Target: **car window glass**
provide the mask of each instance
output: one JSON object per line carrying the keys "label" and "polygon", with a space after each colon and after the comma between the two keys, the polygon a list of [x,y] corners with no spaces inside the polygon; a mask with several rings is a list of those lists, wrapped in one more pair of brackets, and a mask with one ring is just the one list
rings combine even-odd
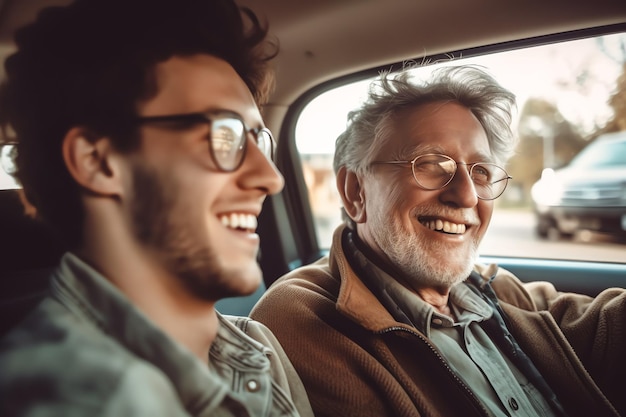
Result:
{"label": "car window glass", "polygon": [[15,170],[14,158],[15,154],[15,149],[14,145],[10,144],[6,144],[4,145],[0,145],[0,190],[9,189],[15,189],[20,188],[16,180],[12,175]]}
{"label": "car window glass", "polygon": [[[626,129],[626,34],[619,33],[502,52],[470,58],[456,57],[433,64],[417,66],[413,73],[418,77],[428,74],[437,66],[467,64],[480,65],[516,94],[518,105],[513,127],[520,139],[516,154],[507,165],[507,170],[513,178],[503,196],[498,199],[490,228],[481,245],[481,255],[626,262],[626,169],[624,165],[626,144],[597,150],[588,156],[581,154],[579,162],[586,167],[576,176],[565,177],[563,172],[575,156],[604,134]],[[335,88],[318,96],[305,107],[296,123],[295,138],[307,187],[319,246],[324,251],[330,247],[332,232],[340,223],[340,201],[336,190],[332,164],[335,138],[344,130],[348,112],[357,107],[365,100],[370,79]],[[610,174],[590,170],[597,165],[619,165],[623,169]],[[549,201],[534,198],[547,180],[549,187],[543,187],[544,195],[549,195]]]}
{"label": "car window glass", "polygon": [[594,168],[612,166],[626,166],[626,140],[620,142],[596,140],[584,150],[580,152],[577,156],[573,158],[569,165],[572,167],[587,168]]}

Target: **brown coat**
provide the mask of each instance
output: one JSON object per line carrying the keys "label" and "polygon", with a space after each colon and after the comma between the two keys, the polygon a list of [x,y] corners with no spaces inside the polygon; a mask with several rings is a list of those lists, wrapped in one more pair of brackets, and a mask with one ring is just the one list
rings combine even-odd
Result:
{"label": "brown coat", "polygon": [[[311,265],[294,270],[273,284],[252,311],[251,317],[267,325],[278,338],[303,381],[316,416],[394,417],[409,416],[483,416],[489,414],[446,365],[437,349],[416,329],[396,321],[355,274],[342,251],[340,227],[335,234],[330,254]],[[558,293],[550,283],[523,284],[508,271],[499,269],[492,285],[509,320],[511,332],[555,392],[570,416],[611,416],[626,415],[626,290],[608,289],[593,299],[584,295]],[[487,267],[476,266],[483,276],[487,275]]]}

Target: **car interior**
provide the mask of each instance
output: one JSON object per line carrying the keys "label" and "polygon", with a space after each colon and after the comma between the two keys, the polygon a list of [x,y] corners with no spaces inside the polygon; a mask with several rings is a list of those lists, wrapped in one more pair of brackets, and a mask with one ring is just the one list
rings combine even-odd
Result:
{"label": "car interior", "polygon": [[[308,105],[322,94],[336,88],[370,80],[382,71],[402,69],[409,62],[425,71],[440,63],[507,53],[549,45],[557,50],[563,43],[602,37],[616,42],[610,53],[616,67],[621,69],[622,85],[626,83],[626,3],[622,0],[599,0],[589,2],[526,0],[522,1],[476,0],[458,2],[442,1],[374,0],[319,0],[310,2],[281,0],[240,0],[238,4],[248,7],[269,24],[271,35],[279,42],[280,52],[275,60],[276,86],[268,104],[262,109],[265,122],[278,140],[276,164],[285,177],[285,188],[281,193],[267,198],[259,223],[261,247],[259,260],[266,284],[249,297],[221,301],[217,306],[222,313],[247,315],[257,299],[278,277],[297,267],[314,261],[326,253],[330,243],[320,235],[321,218],[313,212],[319,208],[338,215],[340,209],[335,200],[328,202],[312,191],[313,181],[306,175],[321,142],[333,143],[336,135],[329,130],[331,118],[346,120],[346,113],[334,114],[332,109],[315,113],[307,133],[313,138],[307,156],[297,141],[298,121]],[[63,252],[63,247],[45,227],[28,216],[21,202],[19,185],[0,183],[0,333],[8,330],[45,294],[47,276]],[[623,287],[626,283],[626,246],[622,240],[608,241],[600,239],[597,246],[590,246],[588,241],[560,242],[564,254],[538,257],[526,249],[539,245],[530,236],[528,244],[514,243],[506,254],[486,250],[481,254],[482,262],[494,262],[511,271],[524,281],[544,280],[553,282],[558,289],[594,295],[609,287]],[[70,3],[66,0],[0,0],[0,58],[2,62],[13,50],[13,31],[32,20],[42,8]],[[626,230],[626,184],[621,184],[621,226]],[[516,75],[528,85],[541,83],[541,75],[520,73]],[[596,137],[607,124],[598,123],[581,137],[588,139]],[[610,258],[584,258],[581,253],[612,254]],[[9,167],[11,152],[3,151],[3,167]],[[544,156],[539,151],[531,157],[540,164]],[[539,179],[541,172],[539,168],[528,181]],[[586,111],[588,103],[582,100],[579,111]],[[612,77],[614,92],[620,73]],[[338,225],[336,220],[330,220],[330,230]],[[326,166],[324,181],[332,174]],[[511,232],[509,238],[519,238],[518,232]],[[325,186],[332,189],[332,178]]]}

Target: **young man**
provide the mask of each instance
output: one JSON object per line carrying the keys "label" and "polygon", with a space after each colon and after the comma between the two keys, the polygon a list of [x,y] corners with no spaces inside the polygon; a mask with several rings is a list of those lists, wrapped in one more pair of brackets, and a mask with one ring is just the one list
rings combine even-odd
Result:
{"label": "young man", "polygon": [[394,77],[385,74],[365,105],[352,115],[348,129],[338,138],[334,166],[347,223],[336,230],[329,256],[290,273],[272,285],[250,314],[274,331],[304,382],[316,416],[535,416],[625,416],[626,368],[626,290],[610,289],[595,298],[573,294],[560,294],[548,283],[524,285],[506,270],[476,265],[477,250],[490,222],[495,200],[504,192],[509,178],[503,166],[516,145],[510,127],[514,96],[486,73],[474,67],[453,67],[435,72],[431,80],[417,85],[406,72]]}
{"label": "young man", "polygon": [[256,261],[258,248],[257,217],[266,196],[280,192],[284,181],[272,161],[274,141],[259,112],[271,80],[268,62],[277,52],[265,40],[267,31],[250,11],[240,9],[230,0],[123,0],[79,0],[68,7],[48,9],[16,35],[17,52],[6,61],[7,80],[0,90],[0,113],[4,126],[15,130],[18,145],[17,176],[40,217],[58,229],[70,248],[51,278],[51,294],[0,342],[0,414],[14,416],[287,416],[310,415],[310,407],[300,381],[272,334],[263,326],[244,318],[224,318],[214,308],[220,298],[251,294],[263,279]]}

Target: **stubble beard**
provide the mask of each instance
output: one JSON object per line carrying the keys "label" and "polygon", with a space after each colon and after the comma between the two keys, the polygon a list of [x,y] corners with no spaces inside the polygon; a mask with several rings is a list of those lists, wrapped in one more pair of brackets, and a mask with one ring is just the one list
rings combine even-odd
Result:
{"label": "stubble beard", "polygon": [[134,194],[131,212],[131,221],[136,238],[153,252],[157,254],[155,261],[161,263],[170,274],[180,279],[181,283],[195,296],[208,301],[216,301],[222,298],[240,295],[235,288],[230,288],[229,283],[233,281],[221,266],[213,249],[203,234],[201,206],[183,198],[178,191],[180,187],[173,178],[163,175],[155,169],[135,164],[133,168]]}

